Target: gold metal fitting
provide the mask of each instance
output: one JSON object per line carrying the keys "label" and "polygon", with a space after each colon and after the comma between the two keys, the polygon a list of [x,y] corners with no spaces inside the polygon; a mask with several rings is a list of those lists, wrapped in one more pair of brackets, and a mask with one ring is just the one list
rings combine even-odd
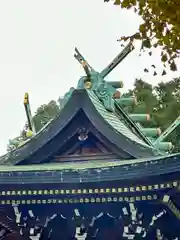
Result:
{"label": "gold metal fitting", "polygon": [[29,102],[29,97],[28,93],[25,93],[24,98],[24,104],[28,104]]}
{"label": "gold metal fitting", "polygon": [[84,85],[85,89],[89,89],[93,86],[92,85],[91,81],[85,81]]}

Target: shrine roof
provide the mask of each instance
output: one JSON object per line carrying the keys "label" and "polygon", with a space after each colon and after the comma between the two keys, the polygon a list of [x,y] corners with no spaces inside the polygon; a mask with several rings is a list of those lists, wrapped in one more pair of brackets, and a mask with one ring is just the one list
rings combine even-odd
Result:
{"label": "shrine roof", "polygon": [[141,159],[137,159],[126,161],[113,161],[111,162],[101,161],[74,163],[51,164],[19,166],[0,166],[0,184],[21,184],[23,188],[24,184],[63,183],[75,183],[106,182],[111,183],[108,181],[119,181],[117,180],[125,181],[127,180],[133,183],[144,180],[150,183],[153,183],[154,181],[162,183],[172,179],[177,181],[179,176],[180,168],[180,154],[175,154],[164,157],[160,157]]}
{"label": "shrine roof", "polygon": [[[93,104],[102,117],[107,121],[109,125],[110,125],[118,132],[122,134],[126,137],[133,141],[138,143],[145,147],[150,148],[152,148],[152,146],[147,143],[147,139],[145,139],[145,136],[140,136],[140,130],[137,134],[133,133],[132,129],[130,129],[125,123],[123,118],[122,120],[122,116],[119,116],[114,112],[107,111],[102,103],[93,91],[87,91],[90,98]],[[136,135],[138,134],[139,136]]]}
{"label": "shrine roof", "polygon": [[[116,81],[112,82],[107,82],[104,78],[131,52],[134,48],[131,41],[124,49],[102,72],[97,72],[90,66],[77,49],[75,47],[75,57],[81,64],[85,70],[86,76],[81,77],[78,82],[76,89],[72,88],[65,94],[62,100],[62,105],[58,116],[47,124],[43,129],[37,133],[34,130],[34,135],[28,140],[19,144],[17,148],[0,157],[0,165],[18,165],[51,162],[53,157],[60,152],[63,154],[64,149],[67,150],[68,141],[74,137],[72,145],[76,142],[81,141],[77,135],[82,133],[82,128],[90,134],[106,147],[105,153],[109,152],[114,154],[112,160],[118,159],[125,161],[131,159],[137,159],[158,156],[163,154],[167,155],[169,144],[168,142],[160,146],[160,143],[155,144],[150,140],[159,134],[156,128],[150,128],[146,129],[137,124],[139,115],[134,121],[131,115],[126,112],[123,107],[122,101],[126,102],[130,100],[130,105],[134,103],[134,96],[127,98],[123,98],[117,89],[122,88],[121,83]],[[27,118],[32,120],[29,124],[29,129],[33,129],[33,124],[32,116],[27,116]],[[26,98],[26,104],[30,103]],[[148,114],[141,114],[147,116]]]}
{"label": "shrine roof", "polygon": [[111,112],[106,109],[103,104],[92,90],[78,89],[73,91],[70,97],[67,102],[61,110],[58,117],[52,121],[44,128],[38,133],[28,141],[21,146],[15,150],[5,155],[0,157],[0,164],[8,164],[12,165],[17,164],[29,157],[30,155],[35,154],[38,150],[43,148],[47,144],[55,138],[57,134],[61,134],[61,132],[73,118],[77,115],[80,110],[84,111],[85,114],[95,127],[96,127],[97,131],[101,131],[103,135],[107,138],[120,149],[121,149],[129,154],[129,158],[134,158],[154,156],[160,154],[156,150],[143,139],[137,132],[133,132],[125,123],[123,118],[114,112]]}

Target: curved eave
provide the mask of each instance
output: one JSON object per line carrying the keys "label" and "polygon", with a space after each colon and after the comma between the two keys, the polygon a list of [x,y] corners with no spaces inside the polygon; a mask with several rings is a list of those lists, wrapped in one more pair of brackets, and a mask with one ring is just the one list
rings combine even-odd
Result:
{"label": "curved eave", "polygon": [[[60,115],[55,119],[42,131],[21,147],[11,152],[0,158],[0,164],[12,164],[14,165],[19,163],[35,153],[40,149],[47,144],[56,136],[61,133],[61,132],[73,118],[77,114],[79,110],[83,110],[86,115],[98,131],[102,133],[109,141],[120,149],[129,154],[129,158],[135,158],[155,156],[154,149],[146,144],[141,144],[141,143],[135,134],[133,139],[127,135],[132,136],[132,133],[126,131],[127,136],[121,133],[121,128],[117,129],[113,123],[113,118],[110,122],[104,117],[98,111],[96,107],[91,100],[86,90],[75,90],[67,103],[61,111]],[[121,127],[124,127],[120,120],[118,120]],[[108,111],[104,109],[104,113],[108,114]],[[118,123],[116,120],[116,127]]]}

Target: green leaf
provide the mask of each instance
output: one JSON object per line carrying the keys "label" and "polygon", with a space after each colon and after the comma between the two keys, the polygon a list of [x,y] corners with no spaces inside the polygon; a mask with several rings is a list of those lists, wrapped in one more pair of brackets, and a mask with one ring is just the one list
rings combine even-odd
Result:
{"label": "green leaf", "polygon": [[141,24],[139,27],[139,31],[142,33],[144,33],[146,30],[146,25],[145,24]]}
{"label": "green leaf", "polygon": [[121,4],[121,0],[115,0],[114,5],[120,5]]}
{"label": "green leaf", "polygon": [[155,72],[154,70],[153,76],[156,76],[157,74],[156,70]]}
{"label": "green leaf", "polygon": [[137,40],[141,39],[141,37],[140,33],[137,33],[133,35],[134,40],[135,39],[139,39]]}
{"label": "green leaf", "polygon": [[168,59],[167,54],[163,54],[161,58],[162,63],[163,62],[166,62]]}
{"label": "green leaf", "polygon": [[123,0],[121,4],[122,9],[123,8],[128,8],[126,9],[130,8],[128,7],[132,5],[130,4],[129,0]]}
{"label": "green leaf", "polygon": [[170,44],[169,35],[165,35],[164,37],[163,35],[163,40],[164,44],[169,45]]}
{"label": "green leaf", "polygon": [[167,74],[165,70],[163,70],[162,75],[163,76]]}
{"label": "green leaf", "polygon": [[142,42],[142,46],[146,48],[151,48],[151,43],[149,39],[147,39]]}
{"label": "green leaf", "polygon": [[170,65],[170,69],[173,71],[177,71],[177,67],[174,61],[174,59]]}
{"label": "green leaf", "polygon": [[150,71],[146,68],[145,67],[144,72],[148,72]]}

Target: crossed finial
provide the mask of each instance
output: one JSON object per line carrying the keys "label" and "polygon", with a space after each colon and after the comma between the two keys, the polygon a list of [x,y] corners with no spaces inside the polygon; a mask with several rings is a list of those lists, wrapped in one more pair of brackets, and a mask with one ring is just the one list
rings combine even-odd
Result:
{"label": "crossed finial", "polygon": [[94,70],[88,63],[78,50],[79,49],[75,48],[75,52],[74,56],[83,67],[88,77],[89,76],[92,74],[90,73],[94,71]]}
{"label": "crossed finial", "polygon": [[[101,71],[100,75],[103,79],[119,64],[134,48],[132,41],[130,41],[128,45],[120,52],[106,68]],[[88,63],[78,50],[79,49],[75,48],[75,52],[74,56],[79,62],[83,67],[88,77],[89,76],[90,76],[92,72],[96,72],[94,70]]]}

